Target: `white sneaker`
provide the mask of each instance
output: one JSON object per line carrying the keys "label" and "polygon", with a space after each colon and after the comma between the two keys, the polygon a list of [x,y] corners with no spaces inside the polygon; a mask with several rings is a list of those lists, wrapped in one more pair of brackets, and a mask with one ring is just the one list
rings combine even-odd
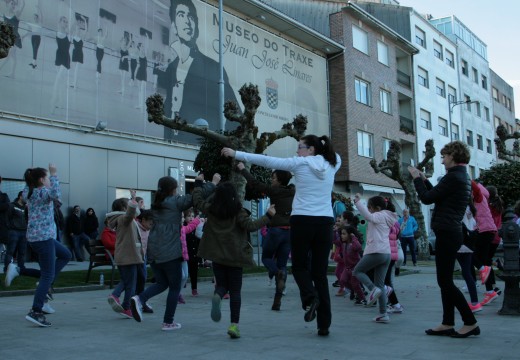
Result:
{"label": "white sneaker", "polygon": [[46,314],[52,314],[56,312],[51,306],[48,302],[45,302],[42,308],[42,312]]}
{"label": "white sneaker", "polygon": [[389,316],[385,313],[386,314],[381,314],[374,318],[373,321],[375,321],[377,323],[389,323],[390,321],[390,320]]}
{"label": "white sneaker", "polygon": [[381,294],[383,292],[378,287],[374,287],[370,293],[367,299],[367,306],[370,306],[375,303]]}
{"label": "white sneaker", "polygon": [[15,264],[11,262],[8,266],[6,271],[5,278],[5,286],[8,287],[11,285],[12,280],[18,276],[19,276],[19,272],[18,268]]}
{"label": "white sneaker", "polygon": [[387,313],[396,314],[400,314],[402,313],[404,309],[403,308],[400,304],[395,304],[397,305],[388,305],[387,308]]}
{"label": "white sneaker", "polygon": [[389,286],[386,285],[384,286],[387,298],[392,294],[393,290],[393,288]]}

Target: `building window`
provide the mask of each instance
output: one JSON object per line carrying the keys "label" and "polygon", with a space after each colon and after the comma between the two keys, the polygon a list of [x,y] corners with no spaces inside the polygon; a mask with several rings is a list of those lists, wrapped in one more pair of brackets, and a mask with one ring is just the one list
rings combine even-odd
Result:
{"label": "building window", "polygon": [[362,103],[366,105],[370,105],[370,84],[360,79],[355,79],[355,87],[356,101]]}
{"label": "building window", "polygon": [[428,72],[425,70],[419,67],[418,70],[418,82],[421,86],[422,85],[427,88],[429,87],[428,80]]}
{"label": "building window", "polygon": [[466,61],[462,59],[461,62],[461,70],[463,75],[468,76],[469,76],[468,69],[468,65],[467,61]]}
{"label": "building window", "polygon": [[377,41],[378,59],[379,62],[383,64],[388,66],[389,65],[388,46],[384,43],[380,41]]}
{"label": "building window", "polygon": [[434,56],[442,61],[443,59],[443,49],[441,44],[436,41],[434,41]]}
{"label": "building window", "polygon": [[390,148],[391,140],[387,139],[383,139],[383,159],[386,160],[387,160],[387,154]]}
{"label": "building window", "polygon": [[497,89],[493,87],[492,88],[492,96],[494,100],[498,102],[499,100],[498,89]]}
{"label": "building window", "polygon": [[473,78],[473,80],[477,85],[479,82],[478,72],[476,68],[472,68]]}
{"label": "building window", "polygon": [[448,99],[450,103],[454,103],[455,102],[457,97],[456,94],[456,89],[450,86],[448,86]]}
{"label": "building window", "polygon": [[447,120],[439,117],[438,119],[439,133],[440,134],[447,137],[448,135],[448,124]]}
{"label": "building window", "polygon": [[494,116],[494,126],[495,130],[500,124],[501,126],[501,121],[500,117],[496,116]]}
{"label": "building window", "polygon": [[476,102],[475,104],[476,110],[476,115],[479,117],[481,117],[481,106],[480,102]]}
{"label": "building window", "polygon": [[483,150],[483,139],[482,135],[478,134],[477,135],[477,147],[479,150]]}
{"label": "building window", "polygon": [[505,107],[507,103],[507,102],[506,98],[507,100],[507,98],[503,93],[502,96],[502,103]]}
{"label": "building window", "polygon": [[436,92],[439,96],[446,97],[445,90],[445,85],[444,81],[441,80],[437,78],[436,81]]}
{"label": "building window", "polygon": [[452,138],[452,140],[459,140],[459,126],[456,124],[451,124]]}
{"label": "building window", "polygon": [[415,42],[424,48],[426,48],[426,40],[425,33],[424,31],[417,27],[415,29]]}
{"label": "building window", "polygon": [[454,54],[448,50],[446,50],[445,53],[445,61],[450,67],[454,68]]}
{"label": "building window", "polygon": [[509,98],[507,98],[507,103],[506,105],[507,109],[511,111],[512,110],[511,107],[511,99]]}
{"label": "building window", "polygon": [[471,111],[471,100],[470,96],[466,95],[464,95],[464,100],[466,103],[466,109],[467,111]]}
{"label": "building window", "polygon": [[357,133],[358,145],[358,155],[360,156],[369,157],[373,157],[373,135],[369,133],[362,131],[358,131]]}
{"label": "building window", "polygon": [[475,167],[475,166],[470,165],[469,167],[469,171],[471,179],[475,179],[476,178]]}
{"label": "building window", "polygon": [[482,88],[487,90],[487,77],[485,75],[481,75],[481,84]]}
{"label": "building window", "polygon": [[358,50],[368,55],[368,33],[362,30],[358,27],[353,25],[352,29],[353,35],[353,47]]}
{"label": "building window", "polygon": [[470,130],[466,130],[466,139],[467,145],[472,146],[473,146],[473,132]]}
{"label": "building window", "polygon": [[421,125],[421,127],[428,129],[431,129],[431,116],[430,112],[426,111],[427,110],[420,109]]}
{"label": "building window", "polygon": [[382,89],[380,89],[380,107],[381,111],[386,113],[391,114],[391,93]]}
{"label": "building window", "polygon": [[486,149],[487,153],[492,154],[492,143],[490,139],[486,139]]}

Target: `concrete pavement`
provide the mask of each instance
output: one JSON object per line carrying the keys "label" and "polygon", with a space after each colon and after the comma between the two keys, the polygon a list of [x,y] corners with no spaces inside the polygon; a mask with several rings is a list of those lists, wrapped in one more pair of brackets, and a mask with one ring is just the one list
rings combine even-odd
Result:
{"label": "concrete pavement", "polygon": [[[112,311],[107,302],[109,289],[81,292],[57,293],[52,304],[57,313],[47,316],[53,325],[49,328],[39,328],[24,319],[32,303],[32,296],[0,297],[0,360],[32,359],[158,359],[165,358],[208,359],[386,359],[460,359],[511,360],[520,358],[520,317],[497,315],[502,303],[502,297],[484,308],[477,316],[481,330],[481,336],[462,339],[426,336],[423,331],[440,323],[441,319],[440,293],[436,284],[434,268],[430,266],[408,267],[418,272],[396,278],[395,286],[398,298],[404,307],[404,314],[392,315],[390,324],[378,324],[371,321],[377,314],[377,308],[367,308],[356,306],[347,298],[333,296],[338,289],[330,287],[333,315],[333,321],[328,338],[316,336],[316,322],[304,323],[295,280],[290,276],[287,282],[287,294],[284,298],[281,312],[270,311],[275,287],[268,287],[266,276],[244,277],[240,326],[242,338],[231,340],[226,333],[229,322],[229,300],[223,300],[221,323],[214,323],[209,319],[213,286],[208,280],[199,284],[200,297],[191,297],[189,287],[183,291],[187,304],[178,304],[175,320],[183,325],[181,330],[166,332],[161,331],[166,292],[150,300],[155,310],[155,314],[145,314],[142,323],[123,318]],[[85,265],[72,263],[66,269],[75,269]],[[456,315],[457,327],[461,326],[460,317]],[[503,288],[503,282],[499,281],[498,286]],[[328,281],[333,282],[334,277],[330,276]]]}

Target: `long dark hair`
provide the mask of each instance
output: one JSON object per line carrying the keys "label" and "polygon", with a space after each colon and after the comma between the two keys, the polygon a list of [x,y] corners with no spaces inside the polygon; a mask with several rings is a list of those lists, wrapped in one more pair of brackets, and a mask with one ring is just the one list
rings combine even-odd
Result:
{"label": "long dark hair", "polygon": [[386,210],[387,208],[387,201],[381,196],[375,196],[370,198],[369,197],[367,205],[373,209],[376,210],[376,208],[379,208],[381,210]]}
{"label": "long dark hair", "polygon": [[325,135],[318,137],[315,135],[307,135],[301,138],[301,139],[306,145],[314,147],[316,155],[321,155],[334,167],[337,163],[336,154],[334,150],[331,142],[329,138]]}
{"label": "long dark hair", "polygon": [[30,198],[32,194],[34,189],[40,186],[39,180],[46,177],[47,175],[47,170],[43,168],[38,167],[36,168],[30,168],[25,171],[24,175],[24,179],[26,183],[26,184],[29,188],[28,196],[26,197]]}
{"label": "long dark hair", "polygon": [[242,205],[238,196],[235,186],[230,182],[225,182],[218,185],[215,190],[213,199],[211,204],[209,208],[210,213],[218,218],[223,219],[227,219],[236,216],[241,209]]}
{"label": "long dark hair", "polygon": [[158,182],[158,186],[157,190],[155,194],[154,201],[151,206],[152,209],[157,210],[162,208],[162,203],[168,196],[172,195],[173,191],[177,189],[178,185],[177,181],[173,178],[169,176],[161,177]]}
{"label": "long dark hair", "polygon": [[347,224],[353,226],[357,229],[358,226],[360,221],[358,216],[357,216],[351,211],[345,211],[342,213],[342,217],[349,223]]}
{"label": "long dark hair", "polygon": [[493,208],[500,213],[503,213],[504,209],[504,203],[500,196],[498,195],[498,191],[496,187],[491,185],[486,187],[489,193],[489,206]]}

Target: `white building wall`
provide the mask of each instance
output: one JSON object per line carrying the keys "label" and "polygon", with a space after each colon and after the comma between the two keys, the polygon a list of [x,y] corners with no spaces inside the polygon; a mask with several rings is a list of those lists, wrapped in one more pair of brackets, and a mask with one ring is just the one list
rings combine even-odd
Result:
{"label": "white building wall", "polygon": [[[448,136],[440,135],[438,118],[446,119],[449,124],[448,85],[458,90],[458,80],[457,63],[452,67],[445,62],[446,50],[450,51],[455,57],[456,45],[436,29],[417,12],[412,10],[410,22],[412,38],[412,43],[421,50],[414,57],[414,76],[416,127],[417,131],[417,157],[420,162],[423,158],[424,144],[429,139],[433,139],[437,154],[434,159],[434,172],[431,180],[433,184],[437,184],[437,178],[445,174],[445,170],[441,162],[439,152],[442,147],[450,141],[451,131],[448,127]],[[421,108],[431,113],[431,128],[427,129],[421,125]],[[420,84],[418,80],[419,68],[426,70],[428,74],[428,88]],[[415,39],[416,27],[425,32],[425,48],[417,43]],[[438,94],[436,90],[436,79],[443,80],[445,87],[444,97]],[[430,206],[423,205],[423,212],[428,231],[430,222]],[[442,46],[442,60],[434,56],[434,40]],[[451,122],[460,126],[460,116],[454,112]]]}

